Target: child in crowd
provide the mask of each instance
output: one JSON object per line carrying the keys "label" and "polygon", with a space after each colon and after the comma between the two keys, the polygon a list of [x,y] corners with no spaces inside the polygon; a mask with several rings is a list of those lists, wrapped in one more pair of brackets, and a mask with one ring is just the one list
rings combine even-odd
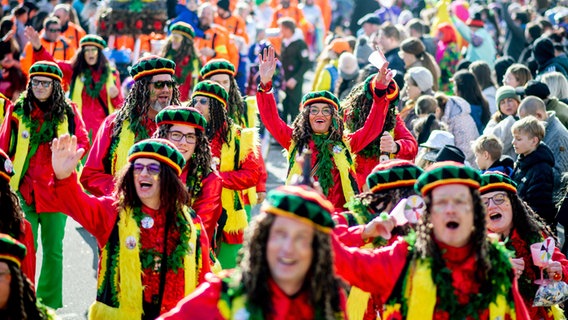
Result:
{"label": "child in crowd", "polygon": [[512,176],[514,165],[514,160],[507,156],[502,156],[503,146],[502,142],[494,135],[483,135],[471,143],[475,156],[475,160],[482,173],[488,171],[497,171],[505,174],[508,176]]}
{"label": "child in crowd", "polygon": [[553,177],[554,155],[548,146],[542,142],[545,132],[544,125],[539,122],[534,116],[528,116],[514,123],[511,129],[514,137],[513,144],[515,151],[518,156],[512,178],[518,184],[517,189],[519,197],[528,203],[531,208],[538,214],[545,219],[549,226],[553,226],[555,222],[556,211],[553,202],[552,194],[553,192]]}

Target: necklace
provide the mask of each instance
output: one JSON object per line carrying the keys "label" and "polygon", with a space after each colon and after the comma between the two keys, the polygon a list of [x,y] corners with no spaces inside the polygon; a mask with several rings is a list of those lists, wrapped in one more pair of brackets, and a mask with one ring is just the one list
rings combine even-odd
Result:
{"label": "necklace", "polygon": [[83,73],[83,77],[82,78],[87,95],[93,98],[97,98],[99,96],[103,86],[106,84],[108,77],[108,73],[105,69],[101,74],[100,79],[93,86],[93,80],[91,68],[87,68]]}

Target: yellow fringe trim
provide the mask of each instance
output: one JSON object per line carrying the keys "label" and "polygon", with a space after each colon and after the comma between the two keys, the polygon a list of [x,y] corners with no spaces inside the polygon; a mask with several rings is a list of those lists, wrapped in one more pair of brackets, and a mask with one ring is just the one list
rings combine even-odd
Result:
{"label": "yellow fringe trim", "polygon": [[[71,99],[77,106],[78,111],[82,114],[82,94],[84,86],[83,80],[81,82],[81,77],[77,77],[75,83],[74,90],[71,94]],[[108,75],[105,89],[107,93],[107,108],[109,115],[113,113],[115,109],[111,102],[110,96],[108,93],[108,89],[115,84],[115,77],[110,68],[107,71]]]}
{"label": "yellow fringe trim", "polygon": [[115,150],[115,153],[112,158],[111,165],[111,174],[114,175],[128,162],[128,152],[130,148],[135,142],[135,136],[133,132],[129,128],[129,121],[125,120],[122,125],[121,131],[118,138],[119,140],[118,144]]}
{"label": "yellow fringe trim", "polygon": [[[197,237],[197,228],[193,222],[188,207],[184,207],[183,213],[186,219],[190,222],[189,225],[190,230],[188,231],[191,233],[189,241],[190,246],[193,246],[192,250],[189,255],[184,256],[184,289],[185,295],[187,295],[194,291],[197,286],[198,282],[198,277],[199,273],[196,271],[201,269],[202,265],[201,255],[198,255],[197,248],[197,244],[199,240]],[[203,254],[208,254],[208,252],[204,252]]]}
{"label": "yellow fringe trim", "polygon": [[566,315],[565,317],[564,312],[558,305],[554,305],[550,308],[550,312],[552,313],[554,319],[557,320],[566,320]]}

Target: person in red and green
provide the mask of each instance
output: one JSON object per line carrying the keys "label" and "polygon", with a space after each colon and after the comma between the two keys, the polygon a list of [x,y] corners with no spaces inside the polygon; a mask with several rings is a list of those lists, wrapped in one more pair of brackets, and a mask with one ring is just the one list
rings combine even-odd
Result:
{"label": "person in red and green", "polygon": [[[350,284],[370,293],[379,295],[384,303],[381,318],[386,320],[403,319],[478,319],[482,320],[497,319],[530,319],[524,302],[518,290],[509,252],[502,243],[490,241],[487,236],[485,211],[479,192],[481,178],[478,172],[457,162],[446,161],[434,164],[416,180],[415,188],[424,198],[426,208],[416,227],[415,236],[395,239],[390,246],[368,251],[358,248],[344,246],[335,234],[332,239],[337,274]],[[389,239],[396,222],[396,218],[379,216],[366,225],[350,230],[350,236],[364,243],[378,236]]]}
{"label": "person in red and green", "polygon": [[148,139],[138,142],[129,149],[127,163],[117,175],[115,193],[110,197],[95,197],[86,193],[78,182],[74,170],[84,150],[77,148],[77,138],[64,135],[52,141],[53,154],[51,163],[55,176],[52,183],[57,201],[53,205],[72,217],[96,238],[100,251],[96,301],[89,308],[89,319],[153,319],[175,306],[177,302],[190,293],[203,281],[206,273],[210,271],[209,248],[207,236],[199,218],[187,205],[189,198],[185,185],[179,178],[185,163],[183,156],[172,143],[164,139]]}
{"label": "person in red and green", "polygon": [[260,214],[256,216],[247,231],[242,258],[238,268],[231,273],[227,272],[220,276],[209,276],[207,282],[202,284],[196,291],[181,301],[176,308],[163,315],[160,320],[192,319],[197,320],[256,319],[348,319],[345,310],[345,295],[343,285],[335,275],[330,240],[330,234],[335,226],[330,214],[334,209],[333,205],[318,192],[310,187],[296,185],[279,187],[270,191],[261,207]]}
{"label": "person in red and green", "polygon": [[62,291],[63,261],[62,253],[66,216],[59,209],[49,210],[46,205],[53,201],[52,191],[48,184],[54,172],[48,164],[51,157],[50,141],[56,136],[67,133],[77,136],[81,148],[89,149],[89,141],[82,118],[75,105],[65,98],[65,93],[62,87],[62,71],[54,62],[40,61],[33,64],[29,71],[30,79],[26,90],[12,107],[8,109],[0,131],[0,148],[5,150],[14,165],[15,174],[10,181],[11,188],[19,194],[24,215],[31,224],[37,249],[38,230],[41,225],[41,240],[43,251],[42,267],[37,286],[37,294],[46,305],[55,309],[63,307]]}

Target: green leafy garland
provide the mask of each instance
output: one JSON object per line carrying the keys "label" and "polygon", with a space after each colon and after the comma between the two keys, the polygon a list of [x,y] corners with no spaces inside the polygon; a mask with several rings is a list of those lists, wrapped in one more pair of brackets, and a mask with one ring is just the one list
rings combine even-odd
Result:
{"label": "green leafy garland", "polygon": [[336,141],[329,140],[329,134],[315,134],[312,136],[317,152],[316,163],[317,167],[316,172],[317,179],[325,195],[328,196],[329,190],[333,185],[333,178],[331,173],[333,168],[332,157],[332,149]]}
{"label": "green leafy garland", "polygon": [[[183,258],[190,253],[190,248],[189,243],[191,232],[189,224],[193,222],[187,220],[182,212],[178,212],[176,215],[176,220],[175,224],[179,231],[180,235],[180,239],[179,243],[170,255],[167,256],[167,268],[175,273],[184,266]],[[148,249],[140,248],[140,258],[143,270],[151,267],[154,262],[154,257],[161,257],[164,255],[155,249]],[[140,207],[138,207],[133,209],[133,217],[140,229],[141,227],[141,221],[147,215],[142,212]],[[167,242],[167,239],[163,240]]]}
{"label": "green leafy garland", "polygon": [[[186,56],[182,61],[178,63],[176,60],[176,65],[183,65],[184,60],[188,62],[182,67],[180,76],[178,77],[174,75],[175,82],[179,84],[179,85],[183,84],[188,75],[191,75],[194,69],[194,61],[188,56]],[[166,55],[166,58],[170,59],[175,61],[175,59],[177,51],[173,49],[169,49]]]}
{"label": "green leafy garland", "polygon": [[37,145],[44,143],[50,143],[52,139],[56,136],[56,132],[59,121],[55,121],[52,119],[44,119],[41,127],[38,132],[39,125],[39,121],[32,120],[31,116],[26,116],[24,112],[23,103],[24,105],[24,99],[22,95],[17,102],[17,105],[14,111],[20,118],[25,125],[29,128],[30,142],[30,146]]}
{"label": "green leafy garland", "polygon": [[[186,177],[186,185],[189,192],[192,198],[190,203],[194,204],[202,189],[203,183],[203,168],[200,166],[198,166],[195,175],[190,175],[188,171],[188,173]],[[191,157],[195,159],[195,154]]]}
{"label": "green leafy garland", "polygon": [[99,81],[92,85],[93,79],[91,70],[92,69],[88,68],[83,71],[83,76],[82,78],[87,95],[93,98],[97,98],[99,96],[103,86],[106,84],[108,77],[108,72],[104,71],[101,74]]}

